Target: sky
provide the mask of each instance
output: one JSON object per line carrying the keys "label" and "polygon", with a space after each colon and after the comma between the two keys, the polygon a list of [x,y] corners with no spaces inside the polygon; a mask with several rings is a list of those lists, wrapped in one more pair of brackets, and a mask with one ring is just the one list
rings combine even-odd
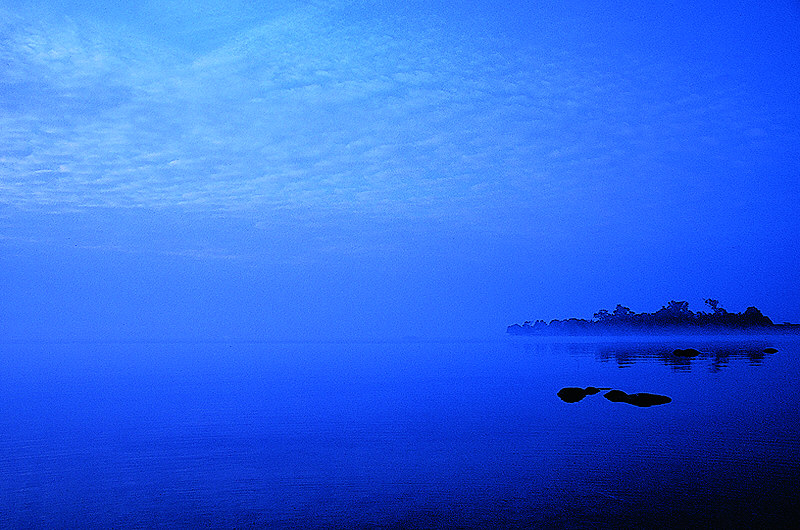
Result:
{"label": "sky", "polygon": [[670,300],[687,300],[695,311],[711,296],[732,312],[754,305],[776,321],[800,322],[800,3],[795,0],[642,3],[631,1],[275,1],[48,1],[0,2],[0,340],[373,340],[410,338],[484,338],[502,336],[507,325],[531,319],[590,318],[595,311],[621,303],[638,312],[655,311]]}

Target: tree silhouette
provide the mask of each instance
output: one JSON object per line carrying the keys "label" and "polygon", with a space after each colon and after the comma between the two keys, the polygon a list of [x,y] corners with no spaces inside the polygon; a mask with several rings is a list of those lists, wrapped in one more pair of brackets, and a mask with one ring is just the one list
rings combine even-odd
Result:
{"label": "tree silhouette", "polygon": [[770,327],[782,331],[800,332],[800,325],[787,323],[776,325],[755,307],[749,307],[742,313],[730,313],[721,307],[718,300],[709,298],[704,301],[714,313],[692,312],[687,301],[677,301],[673,300],[654,313],[635,313],[628,307],[618,304],[612,313],[603,308],[594,314],[592,320],[572,318],[561,320],[555,319],[548,322],[537,320],[532,326],[531,321],[527,321],[521,326],[517,324],[508,327],[507,332],[515,334],[537,334],[552,335],[611,334],[619,332],[647,332],[662,329],[677,331],[692,330],[705,330],[710,333],[749,329],[764,330]]}
{"label": "tree silhouette", "polygon": [[709,298],[704,300],[705,303],[710,306],[714,314],[725,314],[727,311],[723,308],[719,306],[719,300]]}

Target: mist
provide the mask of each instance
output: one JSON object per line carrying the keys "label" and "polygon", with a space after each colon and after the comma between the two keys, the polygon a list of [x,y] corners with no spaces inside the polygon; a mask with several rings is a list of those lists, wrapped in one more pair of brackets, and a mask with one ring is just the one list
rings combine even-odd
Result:
{"label": "mist", "polygon": [[323,5],[283,2],[263,10],[241,3],[190,8],[178,2],[90,11],[79,3],[59,2],[22,7],[1,2],[4,67],[0,76],[0,333],[5,340],[376,340],[498,337],[508,324],[530,319],[589,318],[595,311],[622,303],[636,311],[653,311],[669,300],[687,300],[696,311],[709,296],[735,312],[753,304],[775,321],[800,321],[800,266],[797,261],[800,88],[800,26],[796,3],[709,5],[692,13],[622,3],[601,11],[579,2],[508,5],[429,3],[403,8],[349,1]]}

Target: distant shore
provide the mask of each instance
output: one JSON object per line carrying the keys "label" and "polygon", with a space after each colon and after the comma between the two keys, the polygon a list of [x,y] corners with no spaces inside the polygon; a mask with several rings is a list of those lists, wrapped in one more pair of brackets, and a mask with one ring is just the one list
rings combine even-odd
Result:
{"label": "distant shore", "polygon": [[789,334],[800,335],[800,324],[777,324],[767,327],[733,328],[712,326],[704,327],[693,326],[677,327],[664,326],[660,327],[576,327],[569,326],[548,327],[544,329],[514,324],[507,327],[506,333],[513,335],[553,336],[623,336],[632,335],[662,336],[701,335],[707,336],[720,335],[785,335]]}
{"label": "distant shore", "polygon": [[508,326],[506,332],[512,335],[560,336],[668,335],[759,335],[800,334],[800,324],[784,323],[776,324],[754,307],[749,307],[742,313],[729,312],[720,306],[717,300],[709,299],[705,302],[711,308],[711,312],[691,312],[686,301],[670,301],[668,305],[653,313],[636,313],[624,306],[618,304],[614,311],[600,310],[590,320],[573,318],[561,320],[554,319],[549,322],[543,320],[529,321]]}

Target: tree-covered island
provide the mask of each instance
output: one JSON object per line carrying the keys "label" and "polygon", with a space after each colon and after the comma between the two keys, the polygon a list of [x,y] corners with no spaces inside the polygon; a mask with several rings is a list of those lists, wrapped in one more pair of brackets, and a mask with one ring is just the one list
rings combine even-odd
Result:
{"label": "tree-covered island", "polygon": [[779,333],[800,333],[800,324],[783,323],[776,324],[755,307],[749,307],[742,313],[729,312],[720,306],[718,300],[706,298],[705,302],[710,308],[709,312],[692,312],[687,301],[671,301],[656,312],[650,313],[636,313],[619,303],[613,311],[602,309],[593,315],[591,320],[572,318],[561,320],[555,319],[548,322],[543,320],[527,321],[522,324],[514,324],[507,327],[507,333],[517,335],[607,335],[630,334],[663,334],[667,333],[684,334]]}

